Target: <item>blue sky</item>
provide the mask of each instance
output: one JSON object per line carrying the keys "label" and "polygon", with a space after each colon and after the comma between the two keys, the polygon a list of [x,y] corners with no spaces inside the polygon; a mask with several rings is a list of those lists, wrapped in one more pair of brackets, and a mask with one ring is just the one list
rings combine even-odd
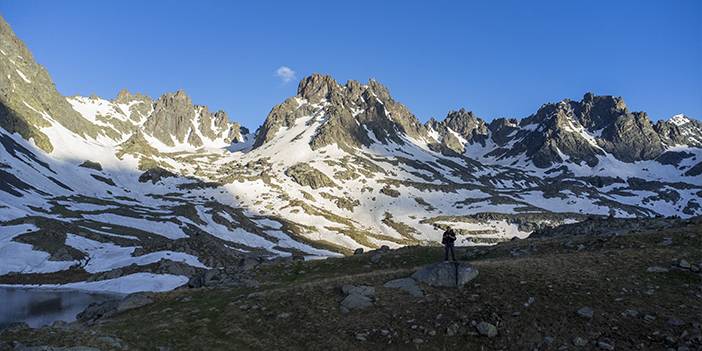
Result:
{"label": "blue sky", "polygon": [[430,117],[444,118],[448,110],[464,107],[489,120],[496,117],[524,117],[536,111],[541,104],[566,98],[580,99],[586,91],[623,96],[631,109],[647,111],[653,119],[667,118],[679,112],[702,119],[702,0],[650,1],[337,1],[251,2],[213,1],[20,1],[0,0],[0,12],[41,63],[48,69],[61,93],[114,97],[121,87],[156,97],[166,92],[184,88],[196,103],[227,111],[231,118],[253,129],[260,125],[274,105],[295,94],[298,79],[315,72],[331,74],[339,81],[376,79],[386,85],[397,100],[407,105],[423,122]]}

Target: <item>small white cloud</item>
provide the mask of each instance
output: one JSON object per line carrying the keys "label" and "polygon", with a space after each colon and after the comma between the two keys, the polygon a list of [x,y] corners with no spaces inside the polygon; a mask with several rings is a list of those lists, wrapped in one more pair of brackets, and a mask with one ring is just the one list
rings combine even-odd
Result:
{"label": "small white cloud", "polygon": [[286,66],[280,66],[276,71],[276,76],[281,79],[283,83],[287,83],[295,79],[296,79],[296,72],[290,68]]}

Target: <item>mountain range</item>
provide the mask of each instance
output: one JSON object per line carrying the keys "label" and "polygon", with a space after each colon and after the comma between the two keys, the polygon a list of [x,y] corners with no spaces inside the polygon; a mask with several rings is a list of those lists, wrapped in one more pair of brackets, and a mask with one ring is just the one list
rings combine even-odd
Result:
{"label": "mountain range", "polygon": [[353,253],[354,249],[436,244],[447,225],[458,229],[460,245],[480,245],[529,236],[532,231],[597,216],[632,217],[678,216],[687,217],[702,215],[702,122],[681,114],[654,123],[645,112],[632,112],[621,97],[586,94],[578,101],[568,99],[545,104],[527,118],[485,120],[466,109],[449,112],[445,118],[422,123],[378,81],[337,83],[331,76],[314,74],[301,80],[296,94],[271,109],[264,123],[254,133],[235,122],[223,111],[211,112],[206,106],[196,105],[184,90],[154,98],[121,90],[115,99],[60,95],[47,72],[2,18],[0,20],[0,283],[44,283],[89,286],[109,281],[114,289],[170,290],[213,268],[245,267],[265,259],[326,257]]}

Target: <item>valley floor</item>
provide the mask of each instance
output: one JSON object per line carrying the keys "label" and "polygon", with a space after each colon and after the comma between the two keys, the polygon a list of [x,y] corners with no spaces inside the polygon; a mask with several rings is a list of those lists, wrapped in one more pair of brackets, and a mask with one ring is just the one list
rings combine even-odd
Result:
{"label": "valley floor", "polygon": [[[256,288],[226,288],[186,289],[154,295],[155,302],[88,326],[76,323],[39,329],[11,328],[0,333],[0,349],[12,349],[19,345],[90,346],[105,350],[119,349],[142,350],[268,350],[289,349],[312,350],[406,349],[431,350],[589,350],[698,350],[702,349],[702,243],[702,221],[699,217],[665,230],[636,230],[615,235],[578,235],[504,242],[491,247],[458,248],[458,255],[479,269],[479,276],[462,289],[422,287],[425,297],[413,297],[397,289],[384,288],[383,284],[389,280],[408,276],[420,266],[440,260],[443,254],[440,247],[408,247],[382,253],[378,251],[350,257],[304,262],[298,261],[259,266],[251,273],[260,285]],[[372,307],[344,314],[340,312],[341,286],[346,284],[375,286],[377,299]],[[474,325],[485,321],[496,326],[498,334],[491,338],[480,335]],[[592,310],[592,317],[577,312],[585,307]]]}

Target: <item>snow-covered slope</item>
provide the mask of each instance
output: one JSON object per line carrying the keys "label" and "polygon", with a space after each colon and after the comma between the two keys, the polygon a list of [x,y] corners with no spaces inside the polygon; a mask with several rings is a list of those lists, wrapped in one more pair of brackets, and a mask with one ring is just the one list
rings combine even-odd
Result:
{"label": "snow-covered slope", "polygon": [[0,79],[7,83],[0,100],[0,283],[52,282],[105,289],[113,283],[131,291],[141,283],[145,289],[171,289],[216,268],[231,273],[265,259],[290,256],[323,257],[350,253],[354,248],[437,243],[446,226],[457,228],[461,245],[489,244],[527,235],[537,228],[582,220],[588,216],[693,216],[702,214],[702,156],[700,123],[683,115],[653,125],[645,114],[629,111],[621,98],[587,95],[580,101],[567,100],[545,105],[527,119],[497,119],[488,123],[466,110],[453,111],[443,120],[422,124],[378,82],[340,84],[329,76],[313,75],[302,80],[295,95],[274,108],[254,136],[225,115],[194,104],[182,90],[156,99],[123,91],[113,100],[91,97],[60,97],[47,75],[0,18]]}

